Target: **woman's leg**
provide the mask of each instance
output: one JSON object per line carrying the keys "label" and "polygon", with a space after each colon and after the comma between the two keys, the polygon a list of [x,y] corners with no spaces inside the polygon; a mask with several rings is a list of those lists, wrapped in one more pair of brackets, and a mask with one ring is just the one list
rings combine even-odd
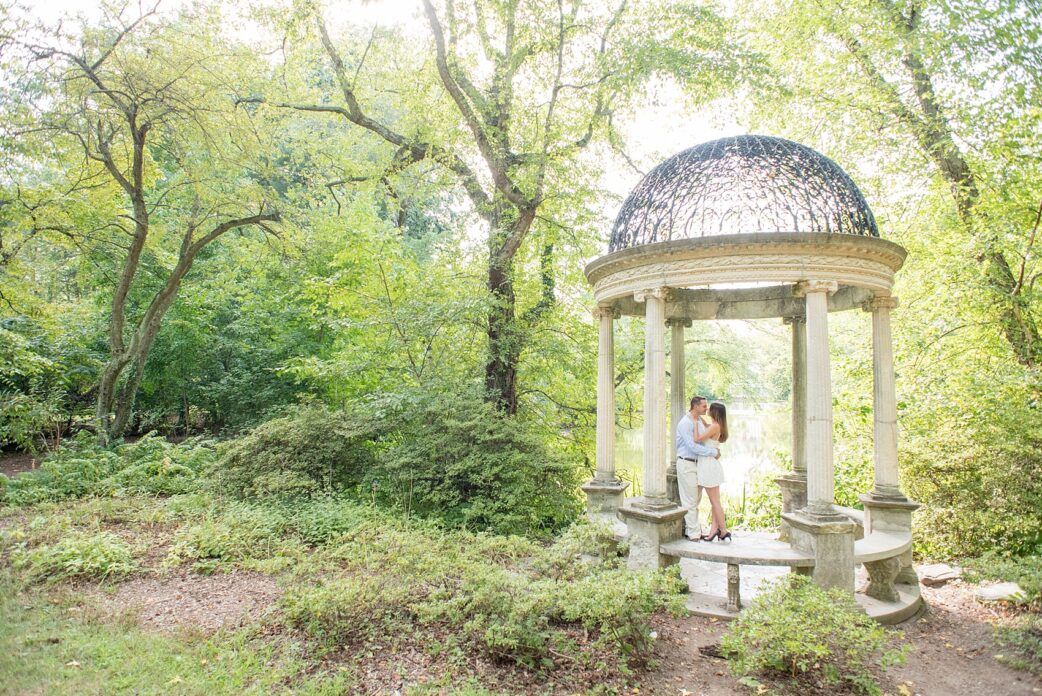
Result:
{"label": "woman's leg", "polygon": [[727,532],[724,512],[720,499],[720,486],[710,487],[705,489],[711,503],[712,525],[713,530],[719,530],[721,535]]}

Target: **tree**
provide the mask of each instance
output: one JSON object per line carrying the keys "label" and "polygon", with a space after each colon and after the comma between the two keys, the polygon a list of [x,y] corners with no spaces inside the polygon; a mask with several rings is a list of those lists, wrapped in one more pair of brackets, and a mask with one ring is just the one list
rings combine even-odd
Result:
{"label": "tree", "polygon": [[[1038,145],[1038,102],[1042,87],[1042,16],[1017,2],[934,2],[930,0],[860,0],[848,2],[750,3],[745,14],[754,18],[766,51],[773,52],[781,89],[765,96],[766,110],[778,114],[788,102],[777,100],[778,93],[792,97],[804,117],[808,108],[820,117],[809,121],[863,140],[867,149],[885,147],[893,159],[909,159],[902,148],[916,148],[919,158],[908,170],[925,162],[949,190],[950,203],[966,235],[985,282],[977,307],[995,312],[1007,342],[1020,364],[1030,368],[1040,365],[1042,349],[1038,325],[1039,304],[1033,281],[1039,276],[1034,248],[1042,215],[1037,162],[1025,155]],[[795,44],[817,46],[816,51],[788,51]]]}
{"label": "tree", "polygon": [[[184,14],[172,21],[158,18],[154,8],[127,22],[119,12],[100,27],[85,27],[78,36],[67,36],[58,28],[42,36],[26,35],[19,41],[36,80],[51,89],[47,99],[18,104],[39,125],[24,128],[16,135],[37,140],[36,162],[15,184],[15,197],[26,212],[17,222],[24,227],[23,239],[39,233],[61,234],[81,246],[112,273],[107,359],[99,379],[96,407],[97,434],[104,440],[121,435],[128,425],[146,362],[164,318],[177,297],[182,282],[207,247],[232,232],[254,227],[274,234],[269,224],[281,220],[265,182],[264,166],[257,152],[263,137],[229,97],[228,83],[241,78],[235,70],[249,70],[250,59],[221,43],[214,13]],[[61,195],[43,199],[35,194],[42,189],[58,189]]]}
{"label": "tree", "polygon": [[[614,8],[598,3],[528,0],[449,2],[440,7],[422,0],[432,44],[433,68],[421,60],[416,74],[382,72],[378,80],[366,58],[379,38],[392,43],[396,37],[375,31],[364,49],[346,58],[318,9],[312,12],[316,33],[331,68],[336,95],[312,84],[306,93],[313,101],[252,97],[242,101],[267,101],[285,109],[337,115],[390,145],[390,157],[376,176],[393,190],[395,178],[418,163],[433,162],[453,175],[485,229],[487,287],[485,385],[489,397],[503,413],[514,414],[518,406],[518,366],[527,335],[555,302],[554,243],[545,241],[539,257],[538,297],[519,311],[517,255],[534,228],[555,224],[546,216],[553,198],[591,187],[579,162],[595,142],[620,142],[612,118],[632,107],[653,75],[680,80],[701,99],[713,96],[737,75],[741,54],[726,37],[726,24],[708,9],[684,3],[621,3]],[[389,88],[404,97],[390,105],[380,99]],[[338,185],[367,177],[355,177],[333,182]]]}

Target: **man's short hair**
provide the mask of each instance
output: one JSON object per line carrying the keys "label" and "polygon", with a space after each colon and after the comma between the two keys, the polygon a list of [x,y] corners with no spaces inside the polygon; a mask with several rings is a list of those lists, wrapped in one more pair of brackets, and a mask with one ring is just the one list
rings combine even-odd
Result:
{"label": "man's short hair", "polygon": [[703,402],[707,401],[706,397],[698,395],[691,397],[689,409],[694,409],[698,405]]}

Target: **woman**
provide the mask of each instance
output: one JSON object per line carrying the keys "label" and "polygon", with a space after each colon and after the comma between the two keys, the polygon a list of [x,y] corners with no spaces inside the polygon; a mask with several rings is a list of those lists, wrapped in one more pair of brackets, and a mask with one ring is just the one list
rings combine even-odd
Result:
{"label": "woman", "polygon": [[[699,457],[697,463],[697,478],[700,489],[704,489],[710,500],[711,506],[711,523],[709,533],[701,536],[702,541],[722,540],[731,540],[731,534],[726,528],[725,516],[720,500],[720,486],[724,480],[723,470],[719,459],[710,457]],[[722,402],[714,402],[709,406],[708,414],[712,422],[707,425],[700,417],[696,422],[694,441],[712,447],[717,447],[728,439],[726,408]]]}

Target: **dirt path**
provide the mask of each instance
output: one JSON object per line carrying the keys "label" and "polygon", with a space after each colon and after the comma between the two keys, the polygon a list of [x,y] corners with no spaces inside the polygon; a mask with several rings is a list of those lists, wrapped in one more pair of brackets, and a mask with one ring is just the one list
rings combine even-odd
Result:
{"label": "dirt path", "polygon": [[[923,696],[951,696],[957,694],[982,694],[986,696],[1014,696],[1042,694],[1042,679],[1028,673],[1011,669],[994,658],[1003,651],[994,643],[992,625],[1002,614],[976,601],[973,596],[975,587],[956,581],[939,588],[922,588],[929,609],[919,617],[899,626],[912,648],[905,665],[890,669],[883,687],[888,694],[917,694]],[[643,681],[642,693],[681,696],[701,696],[750,695],[754,690],[738,685],[729,674],[725,660],[702,655],[699,648],[718,643],[726,628],[726,623],[698,617],[689,617],[661,625],[658,655],[661,667]]]}
{"label": "dirt path", "polygon": [[0,473],[11,478],[23,472],[31,470],[39,466],[39,459],[35,456],[30,454],[19,452],[0,452]]}

